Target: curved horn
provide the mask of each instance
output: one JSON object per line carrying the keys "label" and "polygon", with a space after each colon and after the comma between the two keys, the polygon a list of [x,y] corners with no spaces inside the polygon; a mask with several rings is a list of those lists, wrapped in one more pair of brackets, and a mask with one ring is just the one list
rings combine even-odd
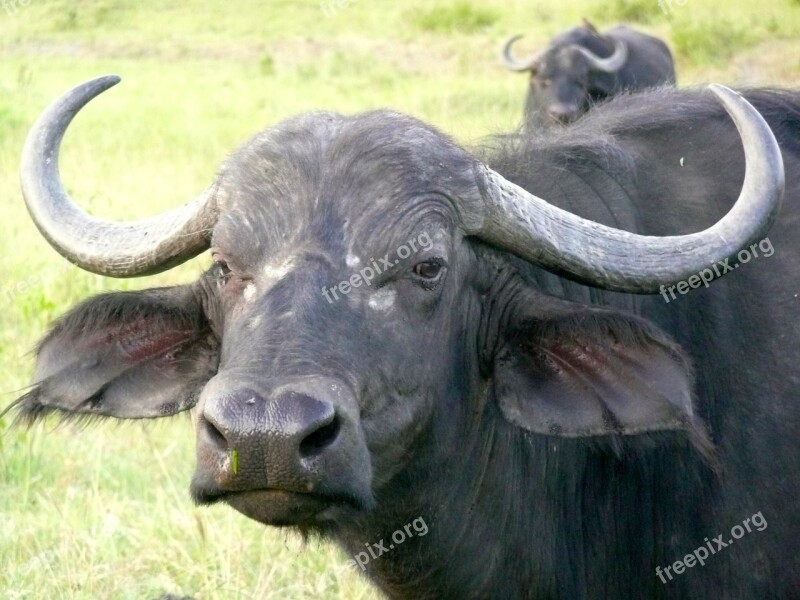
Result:
{"label": "curved horn", "polygon": [[216,221],[216,211],[212,188],[183,206],[150,218],[129,222],[118,222],[95,218],[76,205],[64,188],[60,178],[58,160],[61,141],[73,117],[91,100],[120,81],[118,76],[105,76],[81,84],[54,101],[39,117],[27,136],[21,157],[20,176],[23,195],[32,219],[44,237],[62,256],[83,269],[102,275],[120,277],[154,274],[178,265],[208,248],[211,229]]}
{"label": "curved horn", "polygon": [[627,61],[628,55],[627,45],[621,40],[613,38],[614,50],[612,55],[606,58],[601,58],[589,50],[576,44],[576,49],[584,55],[589,60],[591,69],[609,73],[613,73],[621,69]]}
{"label": "curved horn", "polygon": [[540,60],[542,56],[542,52],[535,54],[525,61],[519,61],[514,58],[511,53],[511,48],[515,42],[523,37],[522,35],[517,35],[508,39],[505,43],[502,50],[502,58],[505,65],[508,69],[517,72],[521,72],[536,69],[536,65]]}
{"label": "curved horn", "polygon": [[634,234],[587,220],[552,205],[510,182],[484,165],[479,165],[479,178],[484,205],[481,209],[464,212],[465,228],[468,232],[507,250],[534,264],[584,283],[609,290],[633,293],[657,293],[661,286],[685,280],[719,261],[733,257],[742,248],[762,238],[770,228],[778,212],[784,192],[784,171],[781,153],[774,135],[760,114],[739,94],[721,85],[711,84],[710,88],[719,98],[736,125],[743,142],[746,164],[743,186],[737,202],[724,217],[710,228],[693,234],[661,237]]}

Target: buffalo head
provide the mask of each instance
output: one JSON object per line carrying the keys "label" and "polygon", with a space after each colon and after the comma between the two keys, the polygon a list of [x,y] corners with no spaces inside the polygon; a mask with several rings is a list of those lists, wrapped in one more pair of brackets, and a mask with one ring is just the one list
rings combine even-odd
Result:
{"label": "buffalo head", "polygon": [[613,89],[614,75],[624,67],[628,59],[629,49],[625,41],[612,36],[601,36],[588,21],[583,27],[576,28],[558,37],[544,50],[524,60],[515,59],[511,52],[513,44],[523,36],[518,35],[510,38],[504,45],[502,55],[506,68],[518,72],[531,72],[528,104],[537,104],[527,107],[529,111],[534,109],[542,111],[551,121],[564,123],[573,121],[586,111],[593,100],[610,95]]}

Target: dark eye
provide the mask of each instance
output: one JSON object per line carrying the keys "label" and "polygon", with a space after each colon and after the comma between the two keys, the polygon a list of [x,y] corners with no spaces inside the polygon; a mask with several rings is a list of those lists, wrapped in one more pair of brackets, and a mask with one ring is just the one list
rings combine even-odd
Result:
{"label": "dark eye", "polygon": [[426,280],[435,280],[441,273],[443,266],[440,262],[434,260],[417,263],[413,268],[414,274]]}
{"label": "dark eye", "polygon": [[219,283],[224,285],[230,279],[232,272],[230,268],[225,260],[217,259],[214,263],[214,269],[215,275]]}

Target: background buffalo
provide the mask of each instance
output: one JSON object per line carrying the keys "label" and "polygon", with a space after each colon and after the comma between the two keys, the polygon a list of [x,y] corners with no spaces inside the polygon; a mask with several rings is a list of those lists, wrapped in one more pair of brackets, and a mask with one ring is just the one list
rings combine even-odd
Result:
{"label": "background buffalo", "polygon": [[516,59],[512,57],[511,48],[514,42],[522,36],[511,37],[504,45],[503,56],[506,66],[513,71],[530,73],[529,87],[525,102],[524,117],[526,126],[533,128],[553,123],[565,123],[575,120],[594,104],[626,91],[633,92],[657,86],[674,84],[676,80],[673,58],[668,47],[662,40],[625,26],[618,26],[601,33],[587,21],[582,26],[574,28],[555,37],[545,49],[528,58]]}

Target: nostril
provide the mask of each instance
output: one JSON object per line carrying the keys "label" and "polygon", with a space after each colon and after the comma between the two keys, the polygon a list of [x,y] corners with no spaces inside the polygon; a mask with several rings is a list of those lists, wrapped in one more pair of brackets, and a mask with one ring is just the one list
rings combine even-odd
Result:
{"label": "nostril", "polygon": [[202,418],[204,433],[211,444],[222,451],[228,451],[228,442],[226,438],[222,433],[211,421],[206,418]]}
{"label": "nostril", "polygon": [[577,105],[562,105],[560,104],[551,106],[548,111],[552,118],[562,121],[568,121],[572,119],[577,115],[578,109]]}
{"label": "nostril", "polygon": [[328,423],[317,429],[303,439],[299,448],[301,458],[309,458],[321,453],[324,449],[332,444],[337,438],[341,428],[341,423],[338,415],[334,415],[333,419]]}

